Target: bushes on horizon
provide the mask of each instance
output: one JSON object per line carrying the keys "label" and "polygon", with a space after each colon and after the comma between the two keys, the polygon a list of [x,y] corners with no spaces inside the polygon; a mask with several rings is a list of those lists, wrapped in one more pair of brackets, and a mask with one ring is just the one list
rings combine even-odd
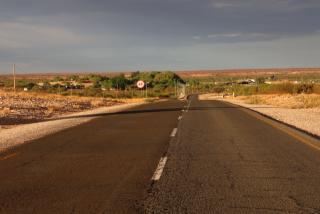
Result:
{"label": "bushes on horizon", "polygon": [[255,86],[245,86],[239,85],[233,86],[232,91],[233,91],[238,95],[245,95],[266,94],[300,94],[304,93],[306,94],[315,93],[319,93],[318,89],[319,87],[312,84],[300,84],[285,83],[281,84],[273,84],[275,85],[262,84]]}

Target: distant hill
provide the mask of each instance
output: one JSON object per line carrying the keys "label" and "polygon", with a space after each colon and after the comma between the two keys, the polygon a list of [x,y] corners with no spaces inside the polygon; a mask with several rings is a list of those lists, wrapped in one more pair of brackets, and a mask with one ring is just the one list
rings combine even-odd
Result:
{"label": "distant hill", "polygon": [[[208,70],[195,70],[175,71],[180,77],[185,78],[202,78],[211,77],[228,76],[232,77],[233,76],[250,76],[261,75],[284,74],[297,74],[304,73],[302,74],[320,73],[320,68],[268,68],[266,69],[261,68],[257,69],[230,69]],[[59,72],[41,73],[37,73],[21,74],[17,73],[17,79],[49,79],[57,76],[66,77],[64,76],[77,75],[82,76],[90,74],[97,74],[110,77],[118,75],[121,73],[126,76],[130,74],[135,71],[107,71],[105,72]],[[5,77],[11,77],[11,74],[6,73],[0,76]]]}
{"label": "distant hill", "polygon": [[320,73],[320,68],[274,68],[272,69],[237,69],[215,70],[202,70],[184,71],[180,71],[176,72],[177,74],[183,78],[190,78],[195,77],[199,78],[204,77],[228,76],[245,76],[262,75],[283,74],[294,74],[305,73],[303,74],[310,73]]}

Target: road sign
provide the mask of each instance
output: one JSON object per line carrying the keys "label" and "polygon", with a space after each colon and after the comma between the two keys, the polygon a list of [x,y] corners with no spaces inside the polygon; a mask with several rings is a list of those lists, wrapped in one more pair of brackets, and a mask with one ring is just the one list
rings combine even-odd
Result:
{"label": "road sign", "polygon": [[145,84],[145,82],[141,80],[140,79],[137,83],[137,87],[141,89],[144,88]]}

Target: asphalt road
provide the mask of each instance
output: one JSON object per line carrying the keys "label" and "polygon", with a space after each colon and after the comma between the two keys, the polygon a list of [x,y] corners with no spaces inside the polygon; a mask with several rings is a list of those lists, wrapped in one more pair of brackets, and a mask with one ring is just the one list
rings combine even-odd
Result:
{"label": "asphalt road", "polygon": [[257,118],[253,113],[249,114],[241,108],[217,101],[198,101],[193,96],[189,111],[184,113],[178,128],[177,140],[172,142],[169,148],[167,165],[160,181],[154,185],[151,192],[145,202],[144,211],[148,213],[290,213],[320,213],[320,151],[278,129],[276,125],[271,125]]}
{"label": "asphalt road", "polygon": [[141,201],[145,198],[150,185],[151,179],[161,157],[167,151],[170,139],[170,134],[173,128],[177,126],[178,118],[184,103],[180,101],[167,101],[138,107],[119,114],[103,115],[99,118],[85,124],[71,128],[29,143],[0,155],[0,213],[56,213],[131,213],[137,211],[137,207],[141,207]]}
{"label": "asphalt road", "polygon": [[145,105],[120,114],[104,115],[90,122],[43,138],[18,147],[0,155],[0,213],[320,213],[320,152],[317,146],[308,146],[308,139],[283,131],[276,123],[272,124],[263,120],[259,116],[232,105],[217,101],[200,101],[193,95],[188,102],[170,101]]}

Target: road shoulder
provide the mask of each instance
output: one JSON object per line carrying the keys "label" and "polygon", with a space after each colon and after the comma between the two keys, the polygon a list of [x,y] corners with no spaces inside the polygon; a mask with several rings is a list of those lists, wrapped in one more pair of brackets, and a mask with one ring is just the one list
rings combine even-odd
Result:
{"label": "road shoulder", "polygon": [[240,100],[230,98],[226,98],[207,96],[202,96],[200,95],[199,99],[204,100],[215,100],[228,103],[235,107],[241,107],[242,110],[254,117],[274,127],[308,145],[320,151],[320,130],[318,130],[320,126],[320,114],[309,114],[314,109],[294,109],[284,108],[273,106],[268,105],[250,104],[245,103]]}

